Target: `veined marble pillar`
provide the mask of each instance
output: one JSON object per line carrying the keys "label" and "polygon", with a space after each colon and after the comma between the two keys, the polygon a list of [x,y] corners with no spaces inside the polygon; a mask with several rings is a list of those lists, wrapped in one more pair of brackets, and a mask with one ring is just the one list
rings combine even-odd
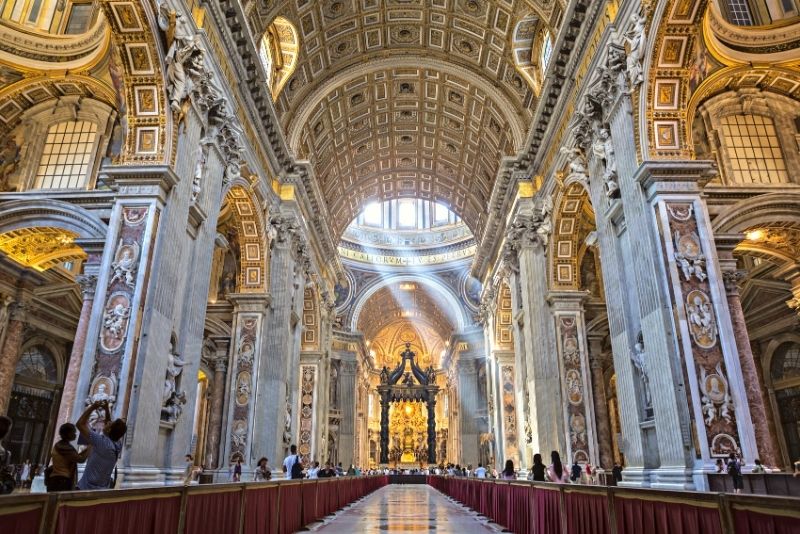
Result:
{"label": "veined marble pillar", "polygon": [[[224,440],[225,446],[224,462],[218,462],[220,468],[240,458],[246,470],[254,465],[259,457],[278,458],[259,449],[256,437],[264,422],[265,416],[259,410],[257,400],[261,384],[256,380],[264,364],[263,347],[267,342],[265,338],[266,309],[269,301],[266,295],[240,293],[227,295],[234,304],[233,342],[230,347],[228,387],[229,393],[227,427]],[[276,416],[276,408],[271,415]]]}
{"label": "veined marble pillar", "polygon": [[583,303],[588,296],[586,291],[551,291],[548,296],[554,316],[563,392],[563,408],[567,457],[569,462],[598,464],[597,435],[591,385],[591,374],[588,363]]}
{"label": "veined marble pillar", "polygon": [[341,412],[341,420],[339,428],[338,459],[346,469],[354,460],[355,444],[355,424],[357,415],[356,404],[356,384],[357,364],[354,359],[341,361],[339,379],[339,408]]}
{"label": "veined marble pillar", "polygon": [[757,366],[754,360],[737,284],[744,278],[745,273],[736,269],[736,261],[732,252],[744,236],[738,235],[716,235],[715,240],[730,316],[743,378],[743,382],[756,441],[759,458],[766,466],[779,466],[775,436],[771,433]]}
{"label": "veined marble pillar", "polygon": [[535,205],[530,199],[521,199],[507,233],[504,253],[505,261],[511,265],[512,294],[520,303],[514,308],[522,311],[521,324],[517,331],[522,340],[514,345],[522,363],[524,354],[525,367],[524,384],[521,389],[526,388],[529,395],[528,418],[534,450],[547,454],[551,451],[566,451],[559,364],[552,336],[552,314],[547,299],[548,288],[546,251],[550,227],[549,211],[542,204]]}
{"label": "veined marble pillar", "polygon": [[462,463],[477,466],[480,458],[479,453],[479,435],[476,417],[478,409],[478,391],[476,363],[475,359],[465,354],[459,354],[457,364],[457,380],[459,384],[459,404],[461,449],[459,454]]}
{"label": "veined marble pillar", "polygon": [[20,350],[22,345],[25,313],[25,304],[17,301],[9,305],[10,313],[4,335],[4,340],[0,354],[0,414],[5,415],[8,409],[17,365],[21,356]]}
{"label": "veined marble pillar", "polygon": [[589,362],[592,380],[592,390],[594,403],[595,419],[597,430],[597,439],[599,454],[599,465],[609,471],[614,465],[611,427],[608,409],[608,400],[605,387],[604,365],[605,359],[602,353],[602,336],[591,336],[587,338],[589,349]]}
{"label": "veined marble pillar", "polygon": [[70,357],[55,428],[57,432],[61,424],[68,422],[72,422],[74,418],[72,410],[74,405],[79,375],[87,338],[87,333],[91,317],[97,281],[97,274],[86,273],[75,278],[80,287],[83,299],[81,310]]}
{"label": "veined marble pillar", "polygon": [[218,350],[217,357],[214,362],[214,372],[211,390],[210,413],[207,433],[208,436],[205,451],[205,467],[211,469],[221,468],[225,466],[220,461],[220,447],[222,440],[222,422],[225,403],[226,381],[225,379],[228,366],[228,352],[226,349],[221,355]]}

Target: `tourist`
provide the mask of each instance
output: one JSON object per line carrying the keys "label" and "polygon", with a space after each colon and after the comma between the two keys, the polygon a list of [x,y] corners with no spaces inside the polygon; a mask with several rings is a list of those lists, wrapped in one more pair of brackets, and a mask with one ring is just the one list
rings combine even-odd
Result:
{"label": "tourist", "polygon": [[356,474],[356,472],[354,464],[351,464],[346,473],[347,476],[355,476]]}
{"label": "tourist", "polygon": [[616,485],[620,482],[622,481],[622,466],[618,463],[620,462],[615,462],[613,467],[612,470],[612,477]]}
{"label": "tourist", "polygon": [[479,463],[477,468],[475,469],[474,476],[477,478],[485,479],[486,478],[487,470],[483,467],[482,463]]}
{"label": "tourist", "polygon": [[502,473],[502,479],[508,480],[512,480],[516,479],[516,474],[513,461],[510,459],[508,459],[505,464],[505,467]]}
{"label": "tourist", "polygon": [[335,471],[332,467],[332,466],[331,462],[327,462],[324,469],[320,470],[318,474],[319,479],[320,478],[330,478],[335,476]]}
{"label": "tourist", "polygon": [[77,485],[77,472],[78,463],[85,463],[92,449],[88,447],[79,453],[71,443],[77,438],[77,427],[71,423],[64,423],[59,428],[59,435],[60,439],[54,446],[51,453],[52,465],[45,470],[45,483],[47,492],[68,491],[74,490]]}
{"label": "tourist", "polygon": [[575,483],[580,481],[582,470],[576,458],[571,468],[570,480]]}
{"label": "tourist", "polygon": [[190,453],[185,456],[185,460],[184,485],[189,485],[193,483],[197,483],[198,474],[202,472],[202,468],[199,466],[195,466],[193,457]]}
{"label": "tourist", "polygon": [[727,465],[727,472],[732,478],[734,489],[734,493],[740,493],[743,488],[743,477],[741,471],[741,465],[735,453],[731,452],[729,458]]}
{"label": "tourist", "polygon": [[724,464],[722,459],[718,458],[716,461],[715,465],[716,473],[724,473],[725,471]]}
{"label": "tourist", "polygon": [[254,471],[254,481],[259,482],[263,482],[271,480],[271,471],[268,465],[268,459],[265,457],[261,457],[258,461],[257,465]]}
{"label": "tourist", "polygon": [[[111,488],[116,481],[111,479],[122,450],[122,441],[127,429],[126,422],[119,418],[112,421],[110,409],[107,401],[97,401],[88,406],[75,424],[84,443],[91,446],[91,452],[86,463],[86,467],[82,476],[78,483],[78,488],[82,490],[104,489]],[[100,409],[105,412],[105,419],[102,434],[90,429],[89,422],[90,415]]]}
{"label": "tourist", "polygon": [[344,473],[345,473],[341,462],[339,462],[336,466],[336,476],[339,477],[344,475]]}
{"label": "tourist", "polygon": [[2,441],[9,433],[13,425],[12,420],[5,416],[0,416],[0,494],[7,494],[12,493],[15,487],[14,474],[14,466],[10,463],[11,453],[2,446]]}
{"label": "tourist", "polygon": [[20,479],[21,480],[22,488],[27,488],[30,486],[31,478],[31,464],[29,459],[26,459],[21,468]]}
{"label": "tourist", "polygon": [[233,472],[232,481],[235,482],[240,482],[242,473],[242,465],[241,458],[237,457],[236,462],[233,468]]}
{"label": "tourist", "polygon": [[307,477],[310,479],[316,479],[319,477],[320,467],[320,463],[317,461],[315,461],[312,466],[308,469],[307,473]]}
{"label": "tourist", "polygon": [[286,475],[286,479],[303,479],[303,468],[301,460],[297,452],[297,448],[294,444],[290,446],[290,454],[286,456],[283,462],[283,471]]}
{"label": "tourist", "polygon": [[561,483],[569,483],[569,475],[561,462],[559,453],[556,451],[551,451],[551,463],[547,470],[547,477],[550,482]]}
{"label": "tourist", "polygon": [[536,481],[545,481],[546,471],[546,467],[543,463],[541,454],[538,453],[533,456],[533,464],[529,476],[531,480]]}
{"label": "tourist", "polygon": [[755,459],[754,462],[754,466],[751,472],[751,473],[756,474],[762,474],[766,473],[766,471],[760,460],[761,459]]}

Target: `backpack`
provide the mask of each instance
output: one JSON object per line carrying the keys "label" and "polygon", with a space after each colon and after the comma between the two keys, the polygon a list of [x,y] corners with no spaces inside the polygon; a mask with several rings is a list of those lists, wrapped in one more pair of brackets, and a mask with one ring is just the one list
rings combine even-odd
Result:
{"label": "backpack", "polygon": [[303,479],[303,467],[301,461],[300,463],[299,455],[295,455],[295,461],[291,468],[291,479]]}

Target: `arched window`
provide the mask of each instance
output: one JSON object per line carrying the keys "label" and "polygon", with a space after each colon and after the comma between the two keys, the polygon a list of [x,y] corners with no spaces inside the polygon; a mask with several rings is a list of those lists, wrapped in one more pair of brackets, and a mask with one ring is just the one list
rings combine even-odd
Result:
{"label": "arched window", "polygon": [[767,116],[751,114],[737,114],[721,117],[722,135],[724,139],[725,151],[731,166],[733,174],[731,178],[738,183],[788,183],[788,175],[783,155],[773,119]]}
{"label": "arched window", "polygon": [[23,353],[16,367],[16,375],[42,382],[54,384],[58,382],[58,376],[56,364],[53,356],[46,348],[40,345],[35,345],[26,349]]}
{"label": "arched window", "polygon": [[794,342],[785,342],[777,347],[772,356],[769,369],[774,403],[775,416],[784,449],[785,460],[790,462],[800,458],[800,343]]}
{"label": "arched window", "polygon": [[263,36],[259,48],[262,61],[266,75],[266,80],[274,101],[278,98],[280,92],[297,66],[299,51],[299,36],[293,24],[283,17],[276,17]]}
{"label": "arched window", "polygon": [[549,64],[553,49],[553,45],[551,36],[549,30],[542,31],[542,42],[540,56],[540,65],[543,74],[545,72]]}
{"label": "arched window", "polygon": [[95,151],[97,134],[97,125],[89,121],[63,121],[49,126],[42,149],[41,156],[33,187],[37,189],[60,189],[85,187],[91,161]]}

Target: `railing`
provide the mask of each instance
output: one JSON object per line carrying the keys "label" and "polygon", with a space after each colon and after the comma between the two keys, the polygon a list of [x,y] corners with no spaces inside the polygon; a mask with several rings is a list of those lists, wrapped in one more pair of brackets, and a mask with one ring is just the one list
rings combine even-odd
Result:
{"label": "railing", "polygon": [[341,477],[328,479],[147,488],[42,494],[0,496],[0,534],[152,534],[251,534],[260,533],[279,534],[295,532],[387,484],[386,476],[369,477]]}
{"label": "railing", "polygon": [[694,492],[685,492],[562,484],[536,483],[521,481],[498,481],[456,477],[429,476],[428,484],[513,532],[540,534],[654,534],[697,533],[707,534],[788,533],[800,532],[800,499],[793,498]]}

